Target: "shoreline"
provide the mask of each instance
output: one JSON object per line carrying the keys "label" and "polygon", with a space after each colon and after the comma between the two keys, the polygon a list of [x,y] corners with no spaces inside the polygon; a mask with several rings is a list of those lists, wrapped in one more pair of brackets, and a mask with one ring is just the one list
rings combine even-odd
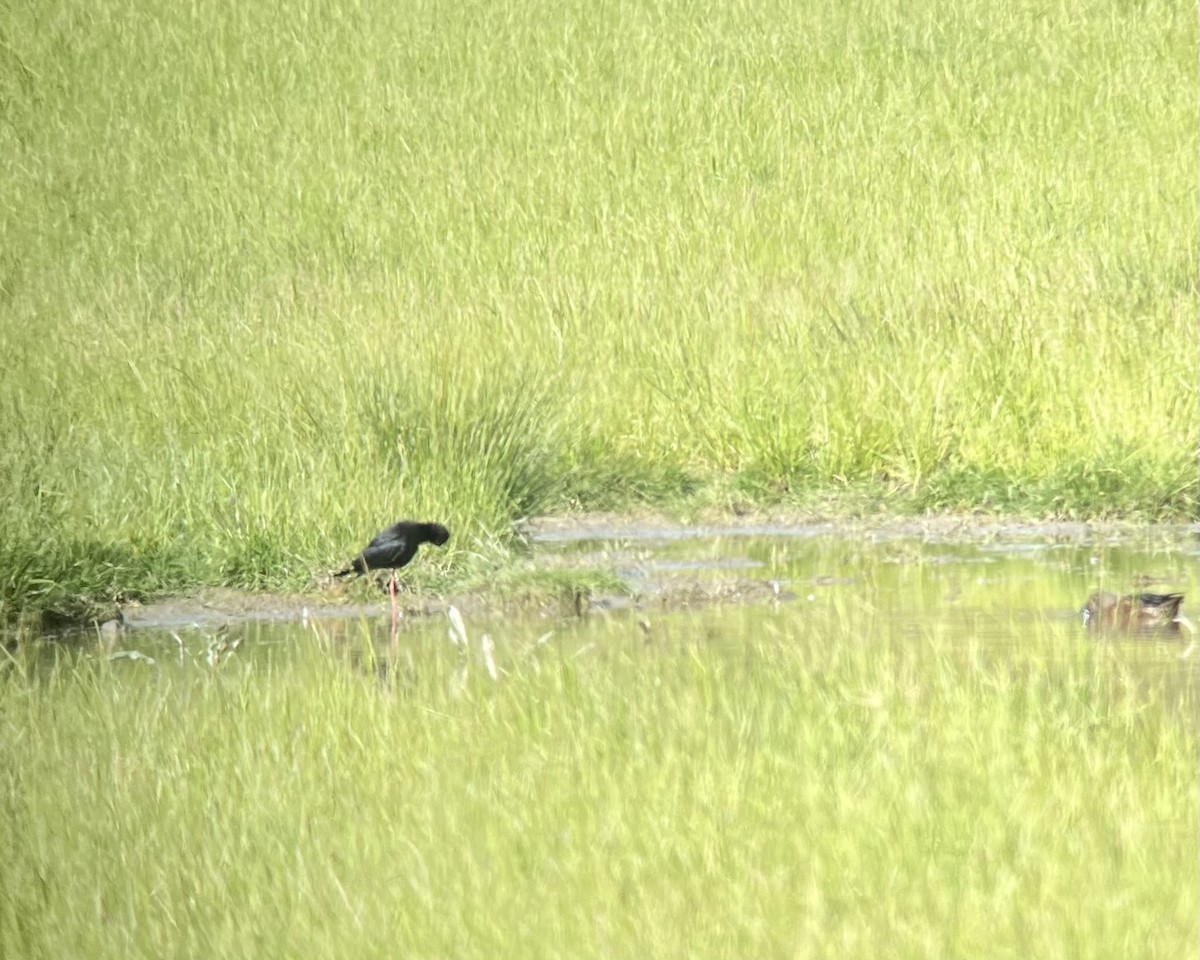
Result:
{"label": "shoreline", "polygon": [[[1040,541],[1081,545],[1111,546],[1150,537],[1168,546],[1200,539],[1200,523],[1169,524],[1110,521],[1040,521],[1023,518],[956,515],[822,519],[796,511],[706,511],[687,521],[658,511],[548,515],[521,521],[514,527],[530,549],[529,556],[512,564],[513,580],[497,585],[494,578],[441,592],[424,590],[400,594],[401,611],[406,618],[442,615],[451,604],[465,613],[540,613],[547,616],[576,616],[583,612],[625,609],[677,609],[710,604],[780,602],[794,598],[770,579],[744,573],[714,578],[675,575],[653,578],[651,591],[639,591],[616,575],[597,579],[597,568],[554,548],[591,543],[663,543],[706,538],[838,538],[880,541],[918,539],[927,543],[959,544]],[[71,636],[123,626],[131,630],[215,627],[237,623],[339,620],[388,616],[388,602],[364,599],[361,581],[342,585],[321,574],[308,590],[288,592],[211,587],[148,601],[96,607],[91,616],[54,620],[35,632],[48,636]]]}

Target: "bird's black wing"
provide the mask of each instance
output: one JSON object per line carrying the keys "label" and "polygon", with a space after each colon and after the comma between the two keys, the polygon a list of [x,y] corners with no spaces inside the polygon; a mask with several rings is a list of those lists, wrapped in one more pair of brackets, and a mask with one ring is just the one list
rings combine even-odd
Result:
{"label": "bird's black wing", "polygon": [[408,532],[400,523],[377,534],[367,546],[363,553],[377,549],[402,550],[408,537]]}
{"label": "bird's black wing", "polygon": [[1160,607],[1174,605],[1178,605],[1184,598],[1183,593],[1161,594],[1156,594],[1144,593],[1137,596],[1139,601],[1143,606],[1150,607]]}

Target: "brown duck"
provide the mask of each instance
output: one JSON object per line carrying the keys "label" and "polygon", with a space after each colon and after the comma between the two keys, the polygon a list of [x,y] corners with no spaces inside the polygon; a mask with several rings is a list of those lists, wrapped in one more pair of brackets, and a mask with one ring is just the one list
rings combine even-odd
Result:
{"label": "brown duck", "polygon": [[1095,592],[1088,600],[1080,615],[1086,628],[1096,630],[1118,630],[1132,632],[1160,630],[1179,630],[1178,614],[1184,595],[1180,593],[1163,594],[1145,593],[1134,594],[1121,597],[1107,592]]}

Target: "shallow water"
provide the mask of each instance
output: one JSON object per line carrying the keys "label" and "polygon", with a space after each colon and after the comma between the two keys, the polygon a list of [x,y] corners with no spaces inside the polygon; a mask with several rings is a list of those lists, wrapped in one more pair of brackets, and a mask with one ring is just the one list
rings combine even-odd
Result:
{"label": "shallow water", "polygon": [[[922,649],[986,651],[986,655],[1055,664],[1087,656],[1111,656],[1128,663],[1139,684],[1169,688],[1169,700],[1194,701],[1200,657],[1190,621],[1178,631],[1134,638],[1089,634],[1078,613],[1092,590],[1184,592],[1183,615],[1193,622],[1200,591],[1200,541],[1193,530],[1171,529],[1092,533],[1086,526],[992,528],[983,535],[960,528],[921,530],[912,526],[850,532],[821,527],[663,528],[629,526],[556,531],[532,537],[535,562],[548,568],[589,568],[616,571],[630,594],[593,598],[574,607],[517,616],[475,612],[467,617],[466,630],[475,670],[487,669],[477,645],[484,633],[493,639],[497,671],[541,644],[562,644],[571,655],[590,656],[607,645],[659,651],[697,643],[733,650],[748,637],[764,633],[825,638],[831,643],[904,645],[917,657]],[[176,618],[125,630],[107,643],[97,643],[95,630],[83,638],[86,649],[135,669],[184,663],[219,666],[223,659],[268,656],[311,642],[346,650],[348,656],[411,664],[427,651],[447,647],[449,623],[443,614],[405,618],[394,628],[383,604],[366,607],[283,608],[246,620]]]}

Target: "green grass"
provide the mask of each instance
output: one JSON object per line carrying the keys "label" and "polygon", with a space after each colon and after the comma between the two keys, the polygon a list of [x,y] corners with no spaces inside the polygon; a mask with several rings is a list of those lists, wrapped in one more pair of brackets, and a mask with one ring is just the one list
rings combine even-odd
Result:
{"label": "green grass", "polygon": [[655,618],[648,641],[629,618],[606,619],[574,636],[568,626],[540,647],[516,627],[495,631],[502,677],[492,684],[476,663],[464,686],[442,622],[401,639],[403,653],[382,683],[340,644],[246,645],[216,672],[165,651],[156,667],[59,655],[51,667],[16,658],[0,674],[0,953],[7,957],[646,957],[817,956],[1109,958],[1185,956],[1198,939],[1196,678],[1178,663],[1179,644],[1110,645],[1027,618],[1011,625],[1019,644],[991,647],[934,623],[915,633],[887,616],[808,607]]}
{"label": "green grass", "polygon": [[295,588],[397,516],[437,515],[459,532],[449,564],[465,570],[475,537],[490,542],[526,511],[739,498],[827,503],[839,490],[902,510],[980,508],[1040,515],[1194,519],[1197,505],[1195,15],[1185,3],[841,4],[532,3],[152,3],[13,2],[0,15],[0,601],[7,617],[25,608],[71,609],[82,599],[165,592],[204,583]]}

